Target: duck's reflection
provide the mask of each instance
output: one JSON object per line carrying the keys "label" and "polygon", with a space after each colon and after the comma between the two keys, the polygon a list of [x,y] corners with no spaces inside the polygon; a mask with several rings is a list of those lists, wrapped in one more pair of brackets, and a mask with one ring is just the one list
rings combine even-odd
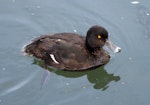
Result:
{"label": "duck's reflection", "polygon": [[[119,76],[115,76],[112,74],[108,74],[104,68],[104,66],[98,68],[97,69],[85,71],[74,71],[76,72],[68,71],[59,70],[52,68],[47,68],[47,70],[51,71],[49,72],[54,72],[55,74],[63,76],[69,78],[75,78],[80,77],[86,75],[87,75],[87,78],[90,83],[94,84],[94,89],[100,89],[105,90],[109,87],[108,85],[111,81],[115,81],[115,82],[120,80],[120,77]],[[44,64],[45,65],[41,60],[34,59],[33,64],[36,64],[43,68],[45,68]]]}

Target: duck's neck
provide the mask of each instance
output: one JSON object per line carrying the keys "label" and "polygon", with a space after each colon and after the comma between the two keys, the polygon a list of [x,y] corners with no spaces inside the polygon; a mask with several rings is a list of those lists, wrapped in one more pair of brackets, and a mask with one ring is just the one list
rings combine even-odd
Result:
{"label": "duck's neck", "polygon": [[101,53],[102,48],[98,47],[94,47],[96,48],[90,46],[86,41],[85,45],[87,50],[90,54],[95,56],[99,55],[100,51]]}

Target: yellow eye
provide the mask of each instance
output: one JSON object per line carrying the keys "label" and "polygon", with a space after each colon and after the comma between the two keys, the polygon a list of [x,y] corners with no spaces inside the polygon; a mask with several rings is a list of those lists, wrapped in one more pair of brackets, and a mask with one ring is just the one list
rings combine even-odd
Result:
{"label": "yellow eye", "polygon": [[101,39],[101,35],[98,35],[97,38],[100,39]]}

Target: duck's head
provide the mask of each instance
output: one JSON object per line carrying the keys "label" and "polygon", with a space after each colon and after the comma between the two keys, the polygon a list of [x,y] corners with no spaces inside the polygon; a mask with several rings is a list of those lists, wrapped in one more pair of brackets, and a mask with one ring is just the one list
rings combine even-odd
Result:
{"label": "duck's head", "polygon": [[90,52],[93,52],[100,49],[101,48],[105,45],[111,50],[116,53],[116,52],[120,52],[121,50],[121,48],[112,43],[108,38],[108,33],[106,29],[100,26],[92,26],[87,32],[86,40],[86,44],[87,48]]}

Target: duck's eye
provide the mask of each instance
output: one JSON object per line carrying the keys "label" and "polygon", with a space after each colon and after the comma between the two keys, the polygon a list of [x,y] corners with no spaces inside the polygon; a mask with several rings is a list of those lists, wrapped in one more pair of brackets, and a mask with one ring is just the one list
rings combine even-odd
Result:
{"label": "duck's eye", "polygon": [[98,35],[97,38],[100,39],[101,39],[101,35]]}

